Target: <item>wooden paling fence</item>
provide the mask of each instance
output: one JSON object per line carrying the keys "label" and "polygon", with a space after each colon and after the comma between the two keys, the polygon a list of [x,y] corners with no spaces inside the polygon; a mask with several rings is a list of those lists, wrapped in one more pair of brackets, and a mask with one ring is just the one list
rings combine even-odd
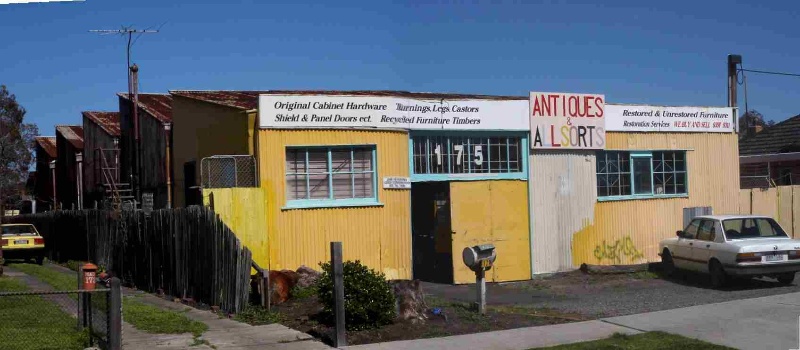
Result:
{"label": "wooden paling fence", "polygon": [[149,216],[141,212],[117,212],[94,210],[72,211],[57,211],[13,217],[6,221],[34,224],[43,236],[51,259],[64,262],[68,260],[91,261],[121,279],[125,283],[150,292],[162,291],[167,294],[217,306],[228,312],[238,312],[246,305],[249,296],[252,255],[212,210],[204,207],[189,207],[176,209],[153,211]]}

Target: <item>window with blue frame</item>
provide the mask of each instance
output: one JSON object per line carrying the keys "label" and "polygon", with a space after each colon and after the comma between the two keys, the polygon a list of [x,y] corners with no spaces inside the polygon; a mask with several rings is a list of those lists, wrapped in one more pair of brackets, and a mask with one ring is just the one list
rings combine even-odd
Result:
{"label": "window with blue frame", "polygon": [[364,146],[301,147],[286,147],[286,187],[288,204],[323,204],[327,203],[333,206],[341,204],[354,203],[377,202],[376,191],[375,154],[375,146]]}
{"label": "window with blue frame", "polygon": [[596,163],[597,183],[597,195],[599,199],[632,198],[640,197],[645,198],[663,196],[678,196],[687,194],[687,179],[686,151],[599,151],[597,155]]}

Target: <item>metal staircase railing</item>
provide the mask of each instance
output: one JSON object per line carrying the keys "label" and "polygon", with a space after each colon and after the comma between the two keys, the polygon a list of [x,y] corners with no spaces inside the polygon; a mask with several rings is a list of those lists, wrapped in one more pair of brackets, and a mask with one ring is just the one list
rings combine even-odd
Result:
{"label": "metal staircase railing", "polygon": [[[102,184],[104,192],[106,198],[110,200],[111,210],[117,210],[121,209],[123,202],[130,201],[134,198],[132,194],[132,190],[129,183],[121,183],[119,179],[119,149],[97,149],[98,159],[100,160],[99,169],[101,176]],[[109,157],[113,158],[113,163],[109,161]]]}

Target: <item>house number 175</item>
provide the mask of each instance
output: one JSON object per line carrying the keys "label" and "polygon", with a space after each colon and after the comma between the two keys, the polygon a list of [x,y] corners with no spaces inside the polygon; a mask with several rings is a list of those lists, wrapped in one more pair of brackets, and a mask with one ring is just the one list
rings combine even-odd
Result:
{"label": "house number 175", "polygon": [[[483,160],[482,145],[475,145],[473,150],[474,162],[477,166],[482,166]],[[456,165],[461,165],[462,161],[463,153],[464,149],[464,145],[453,145],[453,149],[456,153],[457,156],[456,161]],[[437,165],[442,165],[442,158],[441,145],[437,144],[434,149],[435,156],[436,154]]]}

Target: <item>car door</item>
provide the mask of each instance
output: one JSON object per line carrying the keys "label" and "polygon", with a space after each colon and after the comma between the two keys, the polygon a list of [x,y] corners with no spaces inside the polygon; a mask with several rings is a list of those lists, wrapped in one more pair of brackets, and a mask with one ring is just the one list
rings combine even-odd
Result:
{"label": "car door", "polygon": [[706,219],[701,222],[696,239],[691,248],[692,254],[692,264],[695,264],[696,269],[702,271],[707,271],[708,263],[709,259],[713,256],[713,252],[717,247],[715,242],[718,234],[721,230],[717,221]]}
{"label": "car door", "polygon": [[685,269],[695,269],[696,267],[691,263],[692,255],[691,249],[694,243],[701,221],[700,219],[693,219],[685,229],[675,245],[673,253],[673,260],[676,266]]}

